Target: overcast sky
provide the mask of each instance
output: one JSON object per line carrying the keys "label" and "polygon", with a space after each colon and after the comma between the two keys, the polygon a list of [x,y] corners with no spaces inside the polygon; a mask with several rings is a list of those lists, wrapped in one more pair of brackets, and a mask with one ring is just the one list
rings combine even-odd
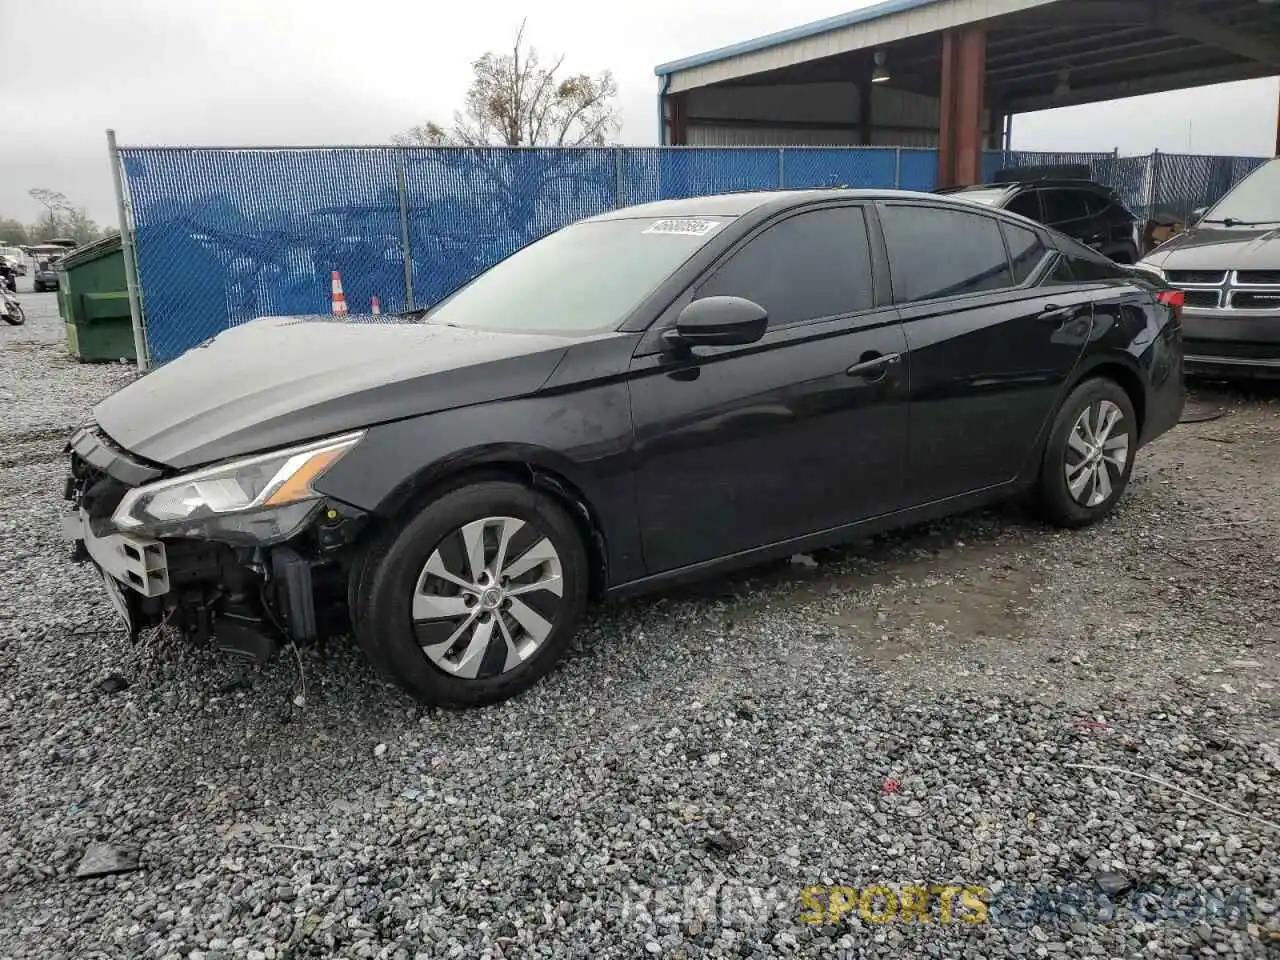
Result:
{"label": "overcast sky", "polygon": [[[566,67],[578,71],[613,70],[619,83],[623,143],[654,144],[657,136],[655,64],[871,4],[860,0],[648,0],[642,3],[558,0],[448,4],[390,0],[4,0],[4,96],[0,97],[0,215],[34,220],[40,209],[26,194],[33,186],[59,190],[101,222],[115,219],[104,130],[114,126],[122,144],[190,144],[213,145],[382,143],[401,129],[430,118],[447,122],[463,97],[474,57],[506,46],[523,16],[529,15],[528,39],[545,55],[567,53]],[[1014,122],[1014,146],[1021,149],[1167,151],[1269,155],[1275,148],[1277,81],[1273,79],[1021,116]]]}

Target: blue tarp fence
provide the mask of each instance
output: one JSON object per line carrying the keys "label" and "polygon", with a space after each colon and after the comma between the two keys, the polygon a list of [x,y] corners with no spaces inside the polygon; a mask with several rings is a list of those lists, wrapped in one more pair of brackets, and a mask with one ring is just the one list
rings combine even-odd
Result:
{"label": "blue tarp fence", "polygon": [[[511,251],[574,220],[640,202],[741,190],[845,186],[933,190],[937,151],[911,148],[441,148],[387,147],[253,148],[127,147],[119,150],[133,232],[150,361],[162,364],[229,326],[264,315],[328,313],[332,270],[339,271],[351,312],[368,312],[374,295],[387,313],[430,305]],[[1263,159],[1157,154],[1130,158],[1109,154],[994,152],[983,157],[987,180],[1003,167],[1072,163],[1089,165],[1094,178],[1116,189],[1134,213],[1186,216],[1192,209],[1214,202]]]}

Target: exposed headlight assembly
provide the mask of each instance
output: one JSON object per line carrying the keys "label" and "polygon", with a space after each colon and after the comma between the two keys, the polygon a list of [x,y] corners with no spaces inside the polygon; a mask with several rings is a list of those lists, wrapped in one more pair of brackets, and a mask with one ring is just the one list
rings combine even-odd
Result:
{"label": "exposed headlight assembly", "polygon": [[216,540],[249,545],[266,545],[285,541],[300,531],[320,508],[320,498],[313,488],[314,482],[363,438],[363,431],[229,462],[132,489],[122,498],[111,519],[121,531],[146,535]]}

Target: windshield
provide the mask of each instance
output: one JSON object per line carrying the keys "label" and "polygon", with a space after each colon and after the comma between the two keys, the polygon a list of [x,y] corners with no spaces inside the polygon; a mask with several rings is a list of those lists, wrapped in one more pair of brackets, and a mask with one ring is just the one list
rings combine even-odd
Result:
{"label": "windshield", "polygon": [[546,236],[501,261],[447,298],[426,315],[426,322],[481,329],[537,333],[591,333],[612,330],[691,255],[720,232],[732,218],[702,217],[698,218],[624,219],[580,222]]}
{"label": "windshield", "polygon": [[1242,224],[1280,224],[1280,160],[1272,160],[1257,169],[1238,184],[1206,214],[1205,221],[1216,222],[1229,221]]}
{"label": "windshield", "polygon": [[987,205],[995,205],[1006,199],[1009,193],[1009,188],[998,188],[982,187],[980,188],[969,188],[953,191],[947,191],[950,196]]}

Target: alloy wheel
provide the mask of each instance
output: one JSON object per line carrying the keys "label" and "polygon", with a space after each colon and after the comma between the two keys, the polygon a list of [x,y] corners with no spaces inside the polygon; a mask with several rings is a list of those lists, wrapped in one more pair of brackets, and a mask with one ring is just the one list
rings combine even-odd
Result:
{"label": "alloy wheel", "polygon": [[1064,468],[1068,491],[1077,503],[1090,508],[1101,506],[1110,499],[1124,474],[1128,462],[1130,441],[1128,424],[1120,407],[1110,400],[1102,399],[1090,404],[1081,412],[1068,436]]}
{"label": "alloy wheel", "polygon": [[418,641],[426,655],[436,667],[458,678],[484,679],[512,671],[530,659],[543,645],[556,623],[564,589],[562,561],[551,539],[534,524],[514,517],[488,517],[467,523],[444,537],[433,551],[418,578],[412,601],[412,620]]}

